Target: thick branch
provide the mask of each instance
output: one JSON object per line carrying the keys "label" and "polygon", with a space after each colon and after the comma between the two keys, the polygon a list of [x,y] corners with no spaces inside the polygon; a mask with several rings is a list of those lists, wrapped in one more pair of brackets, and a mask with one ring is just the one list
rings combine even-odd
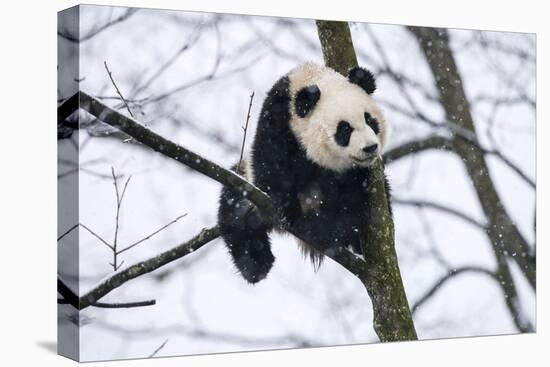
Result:
{"label": "thick branch", "polygon": [[269,214],[273,213],[272,203],[268,195],[263,192],[240,176],[223,168],[195,153],[166,139],[143,126],[133,119],[125,116],[104,104],[97,99],[88,95],[84,92],[80,92],[80,107],[99,119],[108,124],[119,129],[143,144],[154,150],[183,164],[217,181],[238,191],[246,192],[247,197],[264,211]]}
{"label": "thick branch", "polygon": [[195,251],[220,236],[219,228],[217,226],[208,229],[204,229],[196,236],[190,240],[180,245],[151,258],[133,265],[118,272],[79,298],[74,295],[59,279],[58,282],[58,288],[61,295],[72,305],[81,310],[91,306],[97,306],[97,301],[115,289],[127,282],[135,278],[153,271],[169,263],[187,255]]}

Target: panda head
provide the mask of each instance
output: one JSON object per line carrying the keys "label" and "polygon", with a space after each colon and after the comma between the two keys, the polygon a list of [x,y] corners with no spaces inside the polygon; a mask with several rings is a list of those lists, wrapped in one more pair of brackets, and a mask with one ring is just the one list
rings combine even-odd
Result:
{"label": "panda head", "polygon": [[371,96],[375,89],[375,79],[369,71],[359,67],[352,68],[346,77],[329,68],[307,63],[291,71],[288,76],[291,99],[291,116],[290,125],[291,129],[307,153],[308,158],[325,168],[340,172],[356,167],[367,167],[379,156],[386,143],[387,135],[387,128],[381,111]]}

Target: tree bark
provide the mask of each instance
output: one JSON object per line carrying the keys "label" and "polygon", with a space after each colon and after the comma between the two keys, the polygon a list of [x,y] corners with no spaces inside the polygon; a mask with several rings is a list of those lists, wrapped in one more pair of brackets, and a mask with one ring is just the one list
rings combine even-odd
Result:
{"label": "tree bark", "polygon": [[[374,329],[381,341],[416,340],[417,336],[402,280],[398,264],[394,241],[394,224],[388,206],[384,181],[384,163],[378,160],[370,169],[369,206],[367,216],[370,222],[365,225],[362,235],[361,245],[365,260],[358,277],[366,288],[373,304],[374,324]],[[350,33],[349,26],[346,22],[316,21],[317,27],[326,66],[330,67],[343,75],[347,75],[348,70],[358,64]]]}

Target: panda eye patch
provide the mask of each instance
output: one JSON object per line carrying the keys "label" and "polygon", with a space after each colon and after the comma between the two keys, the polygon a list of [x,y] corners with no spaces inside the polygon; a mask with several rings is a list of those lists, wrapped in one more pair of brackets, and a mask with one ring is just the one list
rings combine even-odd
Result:
{"label": "panda eye patch", "polygon": [[343,147],[348,146],[350,140],[351,134],[354,130],[352,126],[346,121],[340,121],[338,124],[336,132],[334,137],[335,141],[338,145],[343,146]]}
{"label": "panda eye patch", "polygon": [[368,112],[365,112],[364,115],[366,123],[374,132],[377,136],[378,135],[380,131],[378,121],[371,116]]}

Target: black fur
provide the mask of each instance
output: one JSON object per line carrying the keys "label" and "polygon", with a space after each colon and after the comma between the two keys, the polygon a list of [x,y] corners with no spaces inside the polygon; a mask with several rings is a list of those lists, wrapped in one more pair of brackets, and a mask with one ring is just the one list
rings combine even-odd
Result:
{"label": "black fur", "polygon": [[297,92],[295,100],[295,110],[297,115],[302,118],[306,116],[314,107],[320,98],[320,91],[317,85],[312,85],[304,88]]}
{"label": "black fur", "polygon": [[348,80],[352,83],[357,85],[361,87],[366,93],[371,94],[375,91],[376,87],[375,79],[373,74],[369,71],[365,69],[358,66],[353,68],[349,70],[348,75]]}
{"label": "black fur", "polygon": [[[239,193],[224,187],[221,194],[220,203],[218,214],[218,223],[220,227],[221,234],[225,241],[235,265],[245,279],[251,283],[255,283],[265,278],[272,266],[275,259],[271,251],[268,233],[271,229],[267,221],[263,220],[254,206]],[[232,170],[236,171],[236,167],[232,167]]]}
{"label": "black fur", "polygon": [[339,145],[343,147],[345,147],[349,145],[349,140],[350,142],[351,135],[354,129],[351,126],[347,121],[340,121],[338,124],[336,132],[334,136],[335,142]]}
{"label": "black fur", "polygon": [[378,135],[380,131],[378,121],[374,118],[367,112],[365,112],[364,115],[366,123],[373,131],[376,135]]}
{"label": "black fur", "polygon": [[[368,200],[369,172],[367,168],[358,168],[339,173],[323,168],[308,159],[304,150],[289,127],[290,113],[289,78],[283,77],[270,90],[263,104],[252,147],[252,166],[254,174],[254,183],[271,197],[278,211],[276,221],[282,221],[283,227],[290,226],[307,235],[307,239],[323,250],[342,245],[347,246],[357,253],[361,253],[359,242],[361,226],[369,219],[364,217]],[[273,265],[274,257],[270,248],[269,233],[272,229],[272,218],[263,218],[255,207],[239,193],[223,187],[218,215],[218,220],[222,235],[233,258],[235,266],[248,282],[255,283],[265,278]],[[313,181],[319,186],[323,199],[317,216],[313,213],[303,214],[298,197]],[[310,113],[304,102],[300,107],[303,114]],[[386,179],[386,191],[389,205],[389,186]],[[304,101],[314,101],[302,95]],[[302,93],[311,96],[311,91]],[[299,111],[298,102],[295,107]]]}

